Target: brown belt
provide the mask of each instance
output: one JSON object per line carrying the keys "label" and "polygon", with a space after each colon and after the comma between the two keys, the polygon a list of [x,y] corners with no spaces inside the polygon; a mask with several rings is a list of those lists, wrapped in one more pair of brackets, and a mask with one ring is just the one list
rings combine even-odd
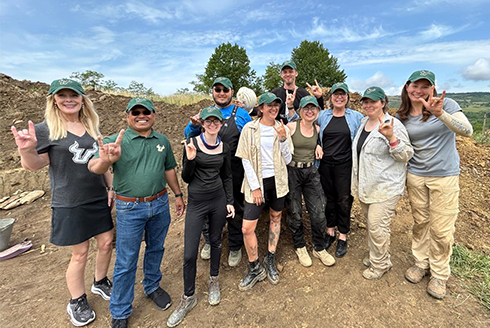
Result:
{"label": "brown belt", "polygon": [[310,167],[314,165],[314,162],[297,162],[291,161],[288,165],[288,166],[300,168],[306,168]]}
{"label": "brown belt", "polygon": [[152,196],[142,197],[129,197],[117,194],[116,195],[116,199],[123,201],[130,202],[148,202],[152,201],[161,196],[168,192],[166,191],[168,190],[164,189],[160,192]]}

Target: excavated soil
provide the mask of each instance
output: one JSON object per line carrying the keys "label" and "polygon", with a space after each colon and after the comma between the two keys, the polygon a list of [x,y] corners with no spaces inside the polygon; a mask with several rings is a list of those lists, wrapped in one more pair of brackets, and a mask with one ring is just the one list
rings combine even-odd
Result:
{"label": "excavated soil", "polygon": [[[281,280],[275,287],[266,281],[258,283],[252,290],[245,292],[238,291],[238,282],[246,271],[246,261],[242,260],[238,267],[230,268],[226,262],[228,252],[225,228],[220,279],[222,300],[218,306],[212,307],[207,303],[208,262],[198,259],[196,291],[199,302],[182,323],[180,327],[326,327],[486,327],[490,326],[490,313],[462,288],[463,282],[452,275],[448,283],[448,297],[441,302],[426,294],[427,277],[417,286],[404,280],[404,272],[412,263],[411,248],[411,233],[412,221],[408,202],[405,197],[399,204],[392,225],[391,253],[394,266],[380,281],[368,281],[362,278],[362,259],[367,253],[365,222],[356,201],[352,214],[352,227],[347,255],[330,268],[323,266],[317,259],[313,259],[313,266],[305,268],[300,265],[294,252],[291,235],[284,222],[277,252]],[[17,191],[46,190],[46,195],[33,203],[6,211],[0,209],[0,218],[17,218],[9,245],[17,244],[27,238],[33,241],[33,248],[20,256],[0,263],[0,327],[71,327],[66,310],[66,305],[70,297],[65,284],[65,273],[71,254],[70,247],[58,247],[49,243],[50,226],[49,181],[46,168],[35,173],[22,170],[10,127],[25,128],[29,119],[36,123],[42,121],[48,85],[38,82],[18,81],[0,73],[0,197],[11,195]],[[455,242],[490,254],[490,147],[477,144],[472,138],[458,138],[457,145],[461,157],[460,200],[460,213],[456,226]],[[165,327],[167,318],[175,308],[183,289],[182,270],[184,218],[175,217],[172,203],[172,222],[165,245],[166,249],[161,268],[164,275],[160,285],[170,293],[174,303],[170,309],[163,312],[156,309],[143,293],[142,283],[143,275],[141,258],[138,265],[133,313],[130,319],[130,327]],[[190,116],[210,103],[205,101],[198,104],[182,107],[156,102],[157,114],[155,129],[169,138],[176,156],[180,161],[182,153],[183,130]],[[101,118],[101,132],[106,136],[126,127],[124,110],[130,98],[89,90],[88,95],[92,99]],[[95,241],[92,242],[85,278],[89,302],[98,315],[90,327],[109,327],[111,319],[107,302],[89,292],[95,263]],[[268,220],[263,213],[257,229],[261,259],[266,251]],[[310,228],[306,228],[306,239],[311,240]],[[108,276],[112,277],[114,255]],[[353,94],[350,99],[358,101],[359,95]],[[307,246],[311,252],[311,242]]]}

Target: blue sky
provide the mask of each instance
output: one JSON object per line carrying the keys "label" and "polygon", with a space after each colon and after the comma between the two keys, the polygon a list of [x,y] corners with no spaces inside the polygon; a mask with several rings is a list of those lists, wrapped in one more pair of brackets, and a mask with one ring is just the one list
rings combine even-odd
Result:
{"label": "blue sky", "polygon": [[261,76],[269,62],[281,63],[290,58],[291,50],[299,45],[302,40],[319,41],[336,57],[348,76],[347,81],[352,91],[361,91],[372,85],[381,86],[389,94],[397,94],[412,71],[426,68],[435,72],[438,89],[453,92],[490,91],[490,0],[464,0],[346,1],[340,2],[311,0],[301,1],[265,1],[245,0],[191,1],[187,0],[173,1],[130,0],[120,1],[0,0],[0,72],[16,78],[49,83],[55,79],[68,76],[75,71],[96,70],[125,88],[134,80],[162,95],[174,93],[179,88],[193,88],[189,84],[204,68],[215,48],[223,42],[236,43],[246,49],[252,67]]}

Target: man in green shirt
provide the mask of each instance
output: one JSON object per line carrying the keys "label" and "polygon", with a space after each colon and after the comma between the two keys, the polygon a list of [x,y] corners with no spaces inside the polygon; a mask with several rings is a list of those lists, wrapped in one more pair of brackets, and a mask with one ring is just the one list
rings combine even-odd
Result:
{"label": "man in green shirt", "polygon": [[166,187],[167,183],[175,194],[175,204],[178,217],[182,215],[185,207],[175,169],[177,165],[168,139],[163,135],[155,132],[152,127],[156,116],[154,105],[150,100],[143,98],[132,98],[126,108],[126,117],[128,124],[126,131],[122,130],[119,134],[106,137],[103,142],[99,136],[99,151],[89,163],[89,171],[98,174],[103,174],[112,166],[114,174],[114,187],[116,194],[117,231],[116,240],[116,260],[113,277],[113,288],[110,304],[112,319],[112,327],[127,327],[127,321],[132,311],[132,302],[134,298],[134,286],[139,252],[143,234],[146,245],[143,265],[144,273],[143,283],[145,294],[153,300],[159,309],[166,310],[171,306],[170,296],[159,285],[162,275],[160,267],[164,251],[164,243],[170,222],[170,214]]}

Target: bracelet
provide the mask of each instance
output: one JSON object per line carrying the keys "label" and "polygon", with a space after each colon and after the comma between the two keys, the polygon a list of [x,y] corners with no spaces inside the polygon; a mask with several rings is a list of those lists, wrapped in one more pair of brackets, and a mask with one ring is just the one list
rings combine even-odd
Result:
{"label": "bracelet", "polygon": [[183,197],[183,193],[181,192],[182,193],[175,194],[176,199],[178,197]]}
{"label": "bracelet", "polygon": [[389,143],[390,147],[394,147],[398,145],[399,143],[400,145],[400,141],[398,138],[395,142],[391,143]]}
{"label": "bracelet", "polygon": [[115,190],[114,187],[106,187],[106,190],[109,191],[114,191]]}

